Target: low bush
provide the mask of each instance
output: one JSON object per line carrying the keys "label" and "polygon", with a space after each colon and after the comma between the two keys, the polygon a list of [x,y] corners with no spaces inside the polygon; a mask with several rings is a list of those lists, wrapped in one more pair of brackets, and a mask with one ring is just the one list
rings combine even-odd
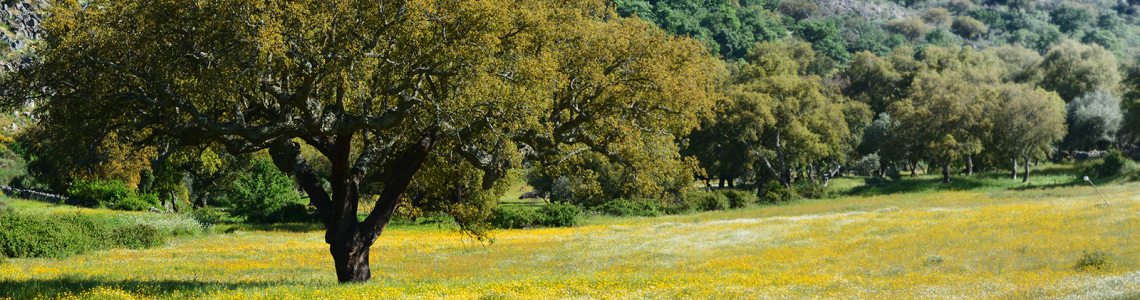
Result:
{"label": "low bush", "polygon": [[103,245],[103,238],[90,236],[103,230],[90,230],[94,222],[88,218],[76,215],[64,217],[60,216],[38,216],[15,213],[0,215],[0,253],[7,257],[20,258],[43,257],[60,258],[84,252]]}
{"label": "low bush", "polygon": [[492,227],[504,229],[510,229],[529,228],[538,226],[553,227],[567,227],[576,225],[578,222],[578,215],[582,212],[579,208],[571,204],[549,204],[533,210],[526,207],[520,207],[500,206],[495,209],[487,220]]}
{"label": "low bush", "polygon": [[759,202],[772,204],[786,202],[800,199],[800,197],[793,188],[786,188],[777,182],[770,182],[766,188],[766,192],[760,197]]}
{"label": "low bush", "polygon": [[622,198],[617,198],[595,208],[595,209],[601,213],[614,216],[639,216],[652,217],[661,215],[661,209],[659,204],[652,200],[634,201],[626,200]]}
{"label": "low bush", "polygon": [[1105,155],[1102,161],[1093,165],[1093,172],[1099,177],[1110,177],[1119,174],[1124,168],[1128,160],[1118,151],[1113,151],[1106,155]]}
{"label": "low bush", "polygon": [[727,198],[728,202],[730,208],[743,208],[752,203],[756,203],[756,196],[752,193],[748,191],[730,190],[722,190],[721,193]]}
{"label": "low bush", "polygon": [[538,215],[535,211],[528,208],[521,207],[499,206],[492,213],[488,221],[492,227],[506,229],[515,229],[533,227],[538,219]]}
{"label": "low bush", "polygon": [[93,250],[118,247],[139,248],[153,247],[164,243],[166,237],[162,231],[151,225],[137,224],[115,227],[104,221],[97,220],[89,216],[77,214],[72,215],[8,213],[0,216],[0,254],[6,257],[21,258],[61,258]]}
{"label": "low bush", "polygon": [[284,223],[307,222],[316,222],[319,218],[315,211],[311,212],[306,205],[298,203],[289,203],[255,221],[266,223]]}
{"label": "low bush", "polygon": [[15,212],[15,211],[6,200],[7,199],[0,198],[0,215],[11,213]]}
{"label": "low bush", "polygon": [[133,195],[115,204],[112,208],[117,210],[134,211],[144,211],[151,207],[160,207],[158,196],[151,194],[145,194],[143,195]]}
{"label": "low bush", "polygon": [[697,208],[703,211],[723,210],[729,207],[728,199],[723,194],[716,192],[708,192],[706,193],[701,193],[697,195],[698,199],[696,203],[697,203]]}
{"label": "low bush", "polygon": [[1075,265],[1074,270],[1081,271],[1102,270],[1108,268],[1108,254],[1101,252],[1095,251],[1093,252],[1085,252]]}
{"label": "low bush", "polygon": [[106,207],[112,204],[120,203],[133,195],[133,193],[124,182],[116,180],[101,181],[99,180],[80,180],[75,182],[67,192],[71,198],[81,199],[89,202],[90,206]]}
{"label": "low bush", "polygon": [[224,215],[224,213],[216,208],[212,207],[204,207],[202,208],[198,208],[190,213],[190,217],[197,221],[204,230],[208,230],[215,225],[221,222]]}
{"label": "low bush", "polygon": [[830,198],[835,196],[832,192],[828,187],[821,184],[815,184],[808,182],[804,182],[803,184],[799,184],[795,185],[795,193],[800,197],[810,199],[815,199]]}
{"label": "low bush", "polygon": [[145,224],[137,224],[135,225],[119,227],[112,230],[110,235],[110,239],[116,245],[132,249],[139,249],[148,248],[160,245],[165,242],[165,238],[161,232],[153,226]]}
{"label": "low bush", "polygon": [[576,225],[578,220],[578,215],[582,212],[577,206],[570,204],[565,204],[557,203],[543,206],[537,209],[536,212],[539,217],[538,221],[539,225],[550,227],[568,227]]}

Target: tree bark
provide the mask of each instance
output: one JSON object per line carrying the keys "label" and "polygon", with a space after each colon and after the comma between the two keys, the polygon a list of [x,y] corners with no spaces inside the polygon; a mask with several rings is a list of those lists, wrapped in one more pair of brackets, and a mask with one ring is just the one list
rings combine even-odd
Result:
{"label": "tree bark", "polygon": [[1017,168],[1018,170],[1017,158],[1015,157],[1011,159],[1012,165],[1012,171],[1011,175],[1013,180],[1017,180]]}
{"label": "tree bark", "polygon": [[910,177],[917,177],[917,170],[919,163],[918,161],[915,161],[910,169],[911,172]]}
{"label": "tree bark", "polygon": [[725,186],[725,180],[723,177],[723,175],[721,175],[719,179],[718,188],[719,189],[723,189]]}
{"label": "tree bark", "polygon": [[967,170],[967,176],[972,176],[974,166],[972,162],[972,155],[968,155],[966,156]]}
{"label": "tree bark", "polygon": [[1030,169],[1030,165],[1029,158],[1027,154],[1023,154],[1024,162],[1025,162],[1024,166],[1024,170],[1025,172],[1022,181],[1023,183],[1027,183],[1029,175]]}
{"label": "tree bark", "polygon": [[729,190],[730,189],[731,189],[735,190],[734,183],[734,177],[729,177],[727,180]]}
{"label": "tree bark", "polygon": [[359,201],[359,187],[372,164],[370,158],[386,156],[380,155],[360,154],[355,164],[350,163],[352,144],[352,134],[341,135],[314,146],[330,159],[332,170],[330,175],[331,195],[323,189],[319,179],[300,153],[300,145],[291,141],[282,142],[270,149],[275,164],[281,170],[295,174],[298,182],[310,196],[310,200],[320,213],[326,229],[325,240],[334,259],[338,282],[365,282],[371,279],[369,258],[370,248],[392,217],[414,175],[439,141],[439,132],[426,133],[420,141],[412,143],[393,157],[377,163],[375,179],[385,184],[374,209],[362,223],[357,218],[357,209]]}
{"label": "tree bark", "polygon": [[946,184],[950,183],[950,170],[951,164],[949,163],[943,163],[942,166],[943,179],[943,183],[947,183]]}

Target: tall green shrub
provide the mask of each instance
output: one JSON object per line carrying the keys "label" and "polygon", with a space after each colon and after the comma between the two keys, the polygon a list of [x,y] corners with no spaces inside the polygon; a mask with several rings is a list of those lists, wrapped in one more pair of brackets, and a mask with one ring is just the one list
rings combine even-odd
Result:
{"label": "tall green shrub", "polygon": [[280,211],[287,207],[295,208],[300,202],[300,197],[293,189],[293,181],[286,175],[278,170],[268,158],[259,158],[252,162],[248,173],[241,175],[235,183],[235,190],[231,198],[233,205],[231,215],[243,217],[252,222],[281,222],[292,221],[293,216],[285,217]]}
{"label": "tall green shrub", "polygon": [[132,196],[133,192],[127,186],[124,182],[116,180],[78,180],[68,189],[68,193],[71,198],[83,199],[90,202],[91,205],[102,207],[110,206],[121,202]]}

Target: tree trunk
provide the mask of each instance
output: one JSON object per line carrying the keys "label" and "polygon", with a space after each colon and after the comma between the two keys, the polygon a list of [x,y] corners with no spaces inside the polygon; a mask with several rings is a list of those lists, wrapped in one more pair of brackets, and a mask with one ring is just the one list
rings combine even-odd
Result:
{"label": "tree trunk", "polygon": [[943,163],[942,166],[943,179],[943,183],[947,184],[950,183],[950,170],[951,164],[949,163]]}
{"label": "tree trunk", "polygon": [[[304,190],[309,194],[311,203],[316,207],[326,228],[325,239],[334,263],[339,282],[365,282],[371,279],[369,259],[370,248],[392,217],[412,179],[435,146],[439,144],[439,132],[429,132],[419,141],[409,145],[391,158],[386,160],[376,149],[368,149],[357,157],[356,163],[350,163],[352,151],[352,133],[325,140],[314,140],[310,142],[330,160],[332,169],[330,175],[331,195],[325,191],[314,171],[307,163],[300,152],[300,145],[291,141],[280,142],[269,149],[276,166],[283,171],[294,174]],[[373,210],[363,222],[358,220],[359,187],[372,164],[379,164],[377,174],[371,174],[369,178],[385,183]],[[375,163],[371,159],[381,159],[380,163]]]}
{"label": "tree trunk", "polygon": [[729,190],[730,189],[735,189],[734,184],[734,177],[729,177],[727,180]]}
{"label": "tree trunk", "polygon": [[974,166],[972,162],[972,155],[967,155],[966,159],[967,167],[967,176],[972,176]]}
{"label": "tree trunk", "polygon": [[1024,170],[1025,172],[1022,181],[1023,183],[1027,183],[1029,175],[1030,165],[1029,158],[1027,154],[1023,154],[1024,162],[1025,162],[1024,166]]}
{"label": "tree trunk", "polygon": [[919,161],[915,161],[910,169],[911,169],[911,172],[910,177],[917,177],[917,169],[919,165]]}
{"label": "tree trunk", "polygon": [[719,189],[723,189],[725,186],[725,180],[723,177],[723,175],[721,175],[719,179],[718,188]]}
{"label": "tree trunk", "polygon": [[1012,166],[1013,166],[1011,175],[1013,180],[1017,180],[1017,170],[1018,168],[1017,159],[1015,156],[1012,160],[1011,158]]}

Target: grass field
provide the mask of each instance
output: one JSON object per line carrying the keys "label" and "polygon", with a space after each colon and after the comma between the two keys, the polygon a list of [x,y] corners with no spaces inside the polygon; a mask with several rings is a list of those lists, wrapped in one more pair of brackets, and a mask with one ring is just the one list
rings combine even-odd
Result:
{"label": "grass field", "polygon": [[[8,259],[0,265],[0,298],[38,298],[131,299],[139,298],[268,299],[704,299],[727,298],[752,299],[823,298],[868,299],[1140,299],[1140,185],[1133,183],[1101,187],[1112,205],[1104,206],[1092,187],[1064,183],[960,190],[941,188],[876,196],[850,196],[736,210],[649,218],[592,217],[580,227],[497,231],[494,245],[477,244],[450,230],[432,226],[390,227],[372,248],[372,283],[337,285],[322,233],[305,227],[240,228],[232,233],[177,238],[165,247],[143,250],[115,250],[95,252],[63,259]],[[31,210],[61,209],[17,202],[14,207]],[[845,193],[860,194],[855,185]]]}

